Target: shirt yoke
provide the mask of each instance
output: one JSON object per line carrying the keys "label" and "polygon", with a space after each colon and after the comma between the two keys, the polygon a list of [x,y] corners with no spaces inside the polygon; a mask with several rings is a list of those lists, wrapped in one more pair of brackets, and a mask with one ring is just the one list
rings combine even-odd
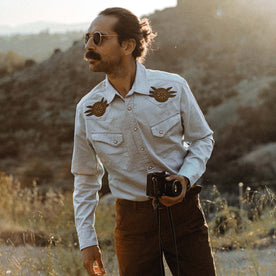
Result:
{"label": "shirt yoke", "polygon": [[102,95],[103,95],[106,90],[106,84],[105,80],[103,80],[97,85],[89,92],[84,96],[81,99],[77,105],[77,109],[83,108],[81,107],[88,101],[93,100],[93,98],[97,97],[99,93]]}
{"label": "shirt yoke", "polygon": [[186,83],[185,79],[179,75],[174,73],[171,73],[163,71],[147,69],[147,77],[150,82],[153,81],[166,81],[180,84]]}

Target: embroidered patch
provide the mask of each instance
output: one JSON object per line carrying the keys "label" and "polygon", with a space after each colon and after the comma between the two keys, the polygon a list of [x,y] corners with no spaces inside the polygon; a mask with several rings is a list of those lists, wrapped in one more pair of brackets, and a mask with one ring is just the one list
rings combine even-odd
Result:
{"label": "embroidered patch", "polygon": [[150,97],[154,97],[158,102],[165,102],[170,98],[175,96],[176,91],[168,91],[173,88],[172,87],[166,88],[156,88],[152,86],[153,91],[150,91]]}
{"label": "embroidered patch", "polygon": [[103,98],[102,97],[101,101],[97,102],[91,106],[92,105],[87,106],[88,109],[85,112],[86,116],[90,116],[94,115],[98,117],[103,116],[105,112],[108,105],[106,100]]}

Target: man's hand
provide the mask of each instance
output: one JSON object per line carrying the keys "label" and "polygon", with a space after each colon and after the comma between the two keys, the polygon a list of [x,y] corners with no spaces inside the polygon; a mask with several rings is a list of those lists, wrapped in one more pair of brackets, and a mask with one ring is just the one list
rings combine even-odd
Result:
{"label": "man's hand", "polygon": [[[82,249],[82,255],[83,265],[86,269],[89,275],[90,276],[96,275],[100,275],[105,273],[105,271],[102,260],[100,248],[96,245],[94,246],[92,246]],[[93,264],[96,260],[96,262],[101,272],[101,274],[97,274],[93,269]]]}
{"label": "man's hand", "polygon": [[161,203],[167,207],[169,207],[178,203],[182,202],[186,194],[187,184],[188,186],[189,181],[186,177],[179,175],[172,175],[166,178],[167,181],[178,180],[182,185],[182,191],[180,195],[176,197],[173,197],[163,196],[159,199],[160,203]]}

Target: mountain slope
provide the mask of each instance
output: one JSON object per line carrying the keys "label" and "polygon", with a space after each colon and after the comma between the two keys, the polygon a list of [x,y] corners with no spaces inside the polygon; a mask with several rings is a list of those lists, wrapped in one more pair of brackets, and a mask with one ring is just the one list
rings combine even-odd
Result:
{"label": "mountain slope", "polygon": [[[260,127],[245,114],[256,116],[259,109],[249,110],[246,114],[237,111],[236,106],[244,106],[248,100],[261,101],[260,110],[265,110],[270,101],[263,103],[259,96],[265,88],[274,89],[273,81],[276,76],[276,61],[272,58],[275,47],[276,35],[274,31],[276,19],[256,14],[250,9],[241,10],[229,4],[228,9],[230,16],[217,17],[215,10],[206,11],[202,10],[200,14],[190,13],[184,7],[166,9],[150,15],[154,31],[159,35],[146,62],[146,67],[178,73],[187,79],[192,89],[217,136],[217,142],[204,182],[225,186],[225,176],[223,168],[238,167],[233,165],[240,157],[253,149],[252,138]],[[84,48],[82,42],[77,42],[66,52],[57,51],[47,60],[4,78],[0,79],[0,170],[18,175],[24,185],[32,185],[32,178],[37,178],[40,185],[72,187],[72,179],[70,175],[70,162],[72,150],[75,105],[85,94],[103,78],[103,74],[96,74],[89,72],[88,67],[83,60]],[[276,135],[268,131],[270,124],[257,138],[255,146],[276,141]],[[234,182],[237,171],[230,169],[227,178],[229,186]],[[262,112],[261,122],[265,122],[273,116],[268,112]],[[232,138],[231,128],[236,133],[243,133],[243,137]],[[254,180],[249,178],[254,172],[248,171],[242,176],[247,180]],[[235,120],[226,121],[228,113],[234,113]],[[247,1],[249,6],[250,0],[243,0],[243,4]],[[273,97],[271,92],[266,98]]]}

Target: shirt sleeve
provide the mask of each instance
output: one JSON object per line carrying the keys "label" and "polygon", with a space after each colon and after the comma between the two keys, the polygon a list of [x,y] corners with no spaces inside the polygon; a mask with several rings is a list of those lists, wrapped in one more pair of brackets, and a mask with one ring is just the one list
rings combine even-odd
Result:
{"label": "shirt sleeve", "polygon": [[186,81],[184,81],[181,98],[181,112],[182,124],[184,131],[184,141],[190,145],[188,152],[180,169],[178,174],[182,175],[188,178],[192,187],[206,170],[206,164],[211,155],[214,145],[213,132],[208,125],[201,110],[200,109]]}
{"label": "shirt sleeve", "polygon": [[80,249],[99,244],[98,243],[94,226],[95,214],[95,210],[98,203],[98,192],[101,187],[101,180],[104,172],[102,164],[100,163],[92,146],[87,139],[85,121],[83,117],[83,113],[79,104],[76,111],[75,123],[74,144],[72,162],[71,171],[74,176],[74,185],[73,200],[75,216],[75,222],[79,240]]}

